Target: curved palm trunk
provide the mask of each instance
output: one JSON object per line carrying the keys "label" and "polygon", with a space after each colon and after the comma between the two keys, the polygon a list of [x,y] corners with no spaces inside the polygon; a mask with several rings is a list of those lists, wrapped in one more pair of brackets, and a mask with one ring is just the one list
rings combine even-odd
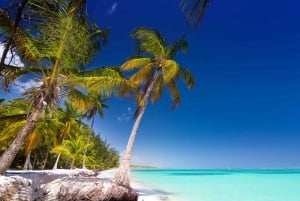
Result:
{"label": "curved palm trunk", "polygon": [[41,101],[41,104],[35,108],[35,109],[29,117],[25,125],[18,134],[14,141],[13,142],[0,157],[0,174],[4,174],[4,173],[11,165],[13,161],[21,147],[25,140],[25,139],[33,130],[39,117],[43,114],[44,108],[43,109],[43,104]]}
{"label": "curved palm trunk", "polygon": [[60,157],[61,153],[59,153],[56,159],[54,166],[53,165],[53,170],[56,170],[57,168]]}
{"label": "curved palm trunk", "polygon": [[[59,160],[61,155],[61,153],[59,153],[56,159],[55,163],[53,167],[53,170],[56,170],[58,165]],[[64,143],[65,135],[64,134],[62,141],[62,145]]]}
{"label": "curved palm trunk", "polygon": [[27,154],[26,159],[26,160],[24,164],[23,170],[32,170],[33,168],[33,167],[30,160],[31,155],[31,151]]}
{"label": "curved palm trunk", "polygon": [[144,113],[146,109],[146,107],[149,101],[154,85],[154,84],[157,80],[161,72],[160,68],[155,74],[147,89],[146,90],[145,95],[143,98],[144,103],[141,107],[139,112],[137,116],[130,135],[123,159],[117,172],[114,178],[114,182],[118,184],[126,187],[130,187],[130,164],[133,147],[136,135],[142,119]]}

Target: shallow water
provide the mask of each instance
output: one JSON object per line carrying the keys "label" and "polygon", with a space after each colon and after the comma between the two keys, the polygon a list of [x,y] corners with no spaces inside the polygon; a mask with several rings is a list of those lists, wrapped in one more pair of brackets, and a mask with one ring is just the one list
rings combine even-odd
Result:
{"label": "shallow water", "polygon": [[286,169],[276,170],[165,170],[156,170],[133,170],[132,173],[133,179],[157,191],[161,194],[170,198],[175,201],[179,200],[190,201],[300,201],[300,170],[290,170]]}

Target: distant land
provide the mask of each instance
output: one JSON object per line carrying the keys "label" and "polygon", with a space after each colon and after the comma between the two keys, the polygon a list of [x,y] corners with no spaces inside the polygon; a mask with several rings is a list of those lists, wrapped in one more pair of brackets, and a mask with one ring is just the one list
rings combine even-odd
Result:
{"label": "distant land", "polygon": [[140,165],[131,165],[131,168],[134,169],[156,169],[158,168],[154,166]]}

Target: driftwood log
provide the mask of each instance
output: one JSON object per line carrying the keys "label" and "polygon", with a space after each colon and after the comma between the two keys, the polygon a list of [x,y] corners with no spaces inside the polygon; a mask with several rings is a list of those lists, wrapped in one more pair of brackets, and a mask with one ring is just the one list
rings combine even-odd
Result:
{"label": "driftwood log", "polygon": [[58,175],[46,173],[29,173],[18,176],[0,176],[0,201],[137,201],[138,197],[137,193],[131,189],[120,186],[111,181],[110,179],[100,178],[95,175],[78,174],[72,175]]}

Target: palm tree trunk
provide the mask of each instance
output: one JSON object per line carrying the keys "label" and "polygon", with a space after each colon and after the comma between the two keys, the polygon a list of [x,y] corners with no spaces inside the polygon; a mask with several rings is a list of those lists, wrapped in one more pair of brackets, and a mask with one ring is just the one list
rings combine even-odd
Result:
{"label": "palm tree trunk", "polygon": [[[82,165],[82,169],[87,169],[85,164],[87,152],[88,144],[89,146],[91,136],[91,132],[89,132],[88,137],[87,143],[85,148],[84,153]],[[93,129],[95,116],[93,116],[93,117],[90,128],[91,128],[91,131]]]}
{"label": "palm tree trunk", "polygon": [[75,158],[73,158],[71,162],[70,169],[75,169]]}
{"label": "palm tree trunk", "polygon": [[158,69],[155,74],[147,89],[146,90],[145,95],[143,98],[144,103],[141,107],[137,116],[130,135],[123,159],[117,172],[114,178],[114,182],[118,184],[126,187],[130,187],[130,164],[132,152],[136,135],[142,119],[144,113],[146,109],[146,107],[149,101],[154,85],[161,73],[161,69]]}
{"label": "palm tree trunk", "polygon": [[43,105],[42,101],[41,104],[37,106],[30,116],[29,117],[25,125],[18,134],[14,141],[12,143],[5,151],[1,156],[0,159],[0,174],[4,174],[4,173],[11,165],[13,161],[21,147],[24,142],[26,137],[32,132],[35,126],[37,121],[42,114],[44,110],[42,103]]}
{"label": "palm tree trunk", "polygon": [[61,153],[59,153],[57,157],[56,161],[53,167],[53,170],[56,170],[58,165],[59,160]]}
{"label": "palm tree trunk", "polygon": [[43,162],[42,170],[44,170],[46,166],[48,159],[50,147],[50,143],[47,148],[47,150],[45,158]]}
{"label": "palm tree trunk", "polygon": [[[61,155],[61,153],[59,153],[57,157],[56,161],[53,167],[53,170],[56,170],[58,165],[59,160]],[[65,135],[64,134],[62,141],[62,145],[64,143]]]}
{"label": "palm tree trunk", "polygon": [[30,160],[31,155],[31,151],[27,154],[26,159],[26,160],[24,164],[23,170],[32,170],[33,168],[33,167]]}

